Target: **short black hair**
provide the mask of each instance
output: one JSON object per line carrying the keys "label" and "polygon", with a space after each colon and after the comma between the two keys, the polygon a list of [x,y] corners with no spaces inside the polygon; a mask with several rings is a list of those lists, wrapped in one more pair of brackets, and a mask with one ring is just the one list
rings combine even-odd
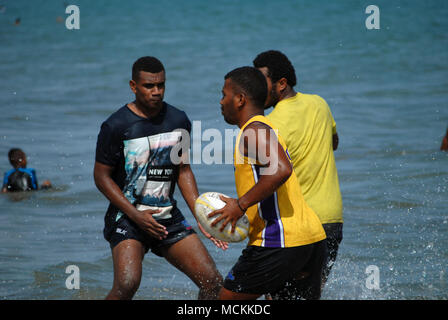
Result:
{"label": "short black hair", "polygon": [[18,148],[13,148],[9,150],[8,155],[9,160],[11,164],[14,168],[17,168],[23,160],[23,157],[26,157],[25,153],[20,149]]}
{"label": "short black hair", "polygon": [[165,71],[164,67],[160,60],[154,57],[150,56],[144,56],[146,57],[142,57],[135,61],[132,67],[132,80],[136,81],[137,80],[139,79],[139,72],[141,71],[153,73],[158,73],[162,71]]}
{"label": "short black hair", "polygon": [[254,60],[253,63],[256,68],[268,67],[268,75],[274,83],[282,78],[286,78],[288,85],[293,87],[297,84],[297,80],[294,68],[287,56],[281,52],[276,50],[271,50],[260,53]]}
{"label": "short black hair", "polygon": [[258,69],[249,66],[245,66],[234,69],[225,75],[225,80],[230,79],[246,94],[247,94],[257,107],[264,109],[264,104],[266,100],[267,96],[267,83],[265,78],[263,74]]}

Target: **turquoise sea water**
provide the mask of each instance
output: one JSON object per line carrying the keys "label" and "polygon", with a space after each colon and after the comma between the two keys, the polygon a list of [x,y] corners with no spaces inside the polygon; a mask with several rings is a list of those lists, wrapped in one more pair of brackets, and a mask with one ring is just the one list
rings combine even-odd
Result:
{"label": "turquoise sea water", "polygon": [[[282,1],[85,1],[2,1],[0,15],[0,175],[10,169],[6,154],[11,147],[20,147],[27,153],[29,166],[37,169],[39,180],[50,179],[56,189],[25,194],[0,195],[0,299],[102,299],[112,286],[113,272],[110,250],[102,235],[103,218],[108,203],[94,186],[92,175],[96,138],[101,123],[111,113],[133,98],[128,85],[132,63],[140,56],[153,55],[161,58],[167,70],[166,101],[186,111],[192,121],[201,121],[202,131],[213,127],[223,132],[231,127],[224,123],[218,106],[224,74],[236,67],[250,64],[259,52],[275,48],[286,53],[296,68],[299,92],[319,94],[327,100],[337,123],[340,140],[336,158],[344,204],[344,239],[322,299],[448,299],[448,154],[438,150],[448,123],[448,3],[444,1]],[[144,260],[143,278],[136,299],[195,299],[198,291],[190,280],[160,258],[150,254]],[[192,165],[201,192],[218,191],[234,196],[233,166],[201,163]],[[205,241],[223,276],[229,271],[245,244],[233,244],[224,254]],[[80,30],[67,30],[65,9],[68,4],[77,4],[80,10]],[[365,9],[372,3],[380,8],[380,30],[367,30]],[[65,285],[68,265],[78,265],[81,276],[80,290],[68,290]],[[379,269],[379,290],[369,289],[366,285],[369,275],[366,270],[372,264]],[[193,218],[176,190],[180,208],[194,225]],[[20,25],[13,24],[20,16]]]}

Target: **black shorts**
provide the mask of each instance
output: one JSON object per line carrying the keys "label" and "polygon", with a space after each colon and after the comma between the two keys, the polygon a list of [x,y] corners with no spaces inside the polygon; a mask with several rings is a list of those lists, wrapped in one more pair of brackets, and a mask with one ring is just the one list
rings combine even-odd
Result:
{"label": "black shorts", "polygon": [[326,282],[328,278],[333,265],[335,263],[339,247],[340,244],[343,238],[343,223],[330,223],[328,224],[323,224],[323,227],[326,233],[327,237],[327,248],[328,253],[326,261],[324,265],[323,272],[322,277],[323,275],[323,281]]}
{"label": "black shorts", "polygon": [[[224,283],[224,287],[228,290],[235,292],[255,294],[271,294],[274,299],[319,299],[321,290],[321,277],[323,265],[326,257],[326,239],[315,243],[303,246],[287,248],[269,248],[254,246],[250,246],[243,250],[242,254],[237,262],[227,276]],[[299,277],[304,273],[308,275],[304,280]]]}
{"label": "black shorts", "polygon": [[103,231],[104,237],[110,244],[111,249],[112,249],[123,240],[133,239],[141,242],[144,246],[146,254],[150,248],[152,252],[157,255],[162,257],[160,249],[165,246],[171,245],[183,239],[189,235],[195,233],[194,229],[189,224],[183,216],[180,213],[171,218],[162,220],[158,220],[158,222],[166,227],[168,234],[165,239],[159,240],[152,237],[137,226],[133,221],[123,214],[118,221],[106,216],[105,221],[105,226]]}

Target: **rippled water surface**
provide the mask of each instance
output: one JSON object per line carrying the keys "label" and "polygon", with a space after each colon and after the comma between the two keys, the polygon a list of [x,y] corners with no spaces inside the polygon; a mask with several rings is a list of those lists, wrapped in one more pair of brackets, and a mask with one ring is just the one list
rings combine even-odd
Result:
{"label": "rippled water surface", "polygon": [[[94,186],[92,176],[96,138],[101,121],[132,98],[128,85],[132,63],[142,55],[155,55],[163,61],[167,70],[166,101],[186,111],[192,121],[201,121],[202,130],[215,127],[222,132],[230,127],[224,123],[219,108],[220,92],[224,75],[233,68],[250,64],[259,52],[272,48],[284,51],[294,64],[299,80],[297,89],[302,92],[319,94],[327,100],[337,123],[340,140],[336,158],[344,204],[344,237],[335,266],[323,294],[323,299],[447,299],[448,231],[448,154],[438,151],[448,123],[448,3],[444,1],[375,1],[381,12],[380,30],[367,30],[365,9],[370,3],[362,1],[327,2],[319,1],[173,1],[169,2],[117,1],[78,1],[81,17],[80,30],[65,29],[65,6],[63,1],[2,1],[5,8],[0,17],[0,174],[10,169],[6,154],[11,147],[20,147],[27,153],[29,166],[36,168],[39,180],[51,179],[55,189],[30,193],[0,195],[0,299],[103,299],[112,286],[113,273],[110,250],[102,235],[103,218],[108,203]],[[162,259],[150,254],[145,257],[142,283],[135,299],[195,299],[198,291],[192,282]],[[234,196],[233,166],[201,163],[192,165],[201,192],[218,191]],[[223,276],[231,269],[245,243],[233,244],[224,254],[205,241]],[[70,265],[78,265],[81,275],[80,290],[65,289],[66,269]],[[369,289],[366,285],[369,275],[365,270],[372,265],[379,269],[379,290]],[[193,219],[177,190],[180,208],[194,225]],[[21,25],[13,25],[18,16]]]}

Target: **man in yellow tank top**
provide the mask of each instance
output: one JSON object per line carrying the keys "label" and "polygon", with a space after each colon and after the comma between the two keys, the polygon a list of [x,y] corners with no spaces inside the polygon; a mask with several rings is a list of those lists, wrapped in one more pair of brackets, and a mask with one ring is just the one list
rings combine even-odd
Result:
{"label": "man in yellow tank top", "polygon": [[273,126],[264,116],[264,104],[267,94],[266,80],[260,71],[252,67],[242,67],[229,72],[225,77],[225,83],[222,91],[221,108],[225,121],[241,129],[236,142],[234,156],[235,180],[238,199],[221,197],[226,204],[224,208],[212,212],[209,217],[219,215],[212,225],[222,222],[221,231],[229,222],[235,230],[235,223],[245,212],[250,221],[248,246],[243,251],[238,261],[227,276],[219,295],[220,299],[255,299],[264,294],[270,294],[275,299],[320,299],[322,270],[326,257],[326,235],[318,217],[304,200],[291,163],[286,146],[281,137],[277,135]]}
{"label": "man in yellow tank top", "polygon": [[293,87],[296,85],[296,77],[294,68],[288,58],[282,52],[271,50],[259,54],[253,62],[255,67],[262,71],[266,78],[268,87],[268,97],[265,104],[266,109],[274,105],[273,110],[267,117],[279,131],[280,135],[284,138],[290,154],[296,175],[307,203],[319,217],[327,234],[328,258],[323,274],[323,282],[325,283],[336,258],[340,242],[342,241],[343,212],[342,207],[342,200],[333,150],[337,150],[338,140],[335,121],[325,100],[317,95],[305,94],[294,91]]}

